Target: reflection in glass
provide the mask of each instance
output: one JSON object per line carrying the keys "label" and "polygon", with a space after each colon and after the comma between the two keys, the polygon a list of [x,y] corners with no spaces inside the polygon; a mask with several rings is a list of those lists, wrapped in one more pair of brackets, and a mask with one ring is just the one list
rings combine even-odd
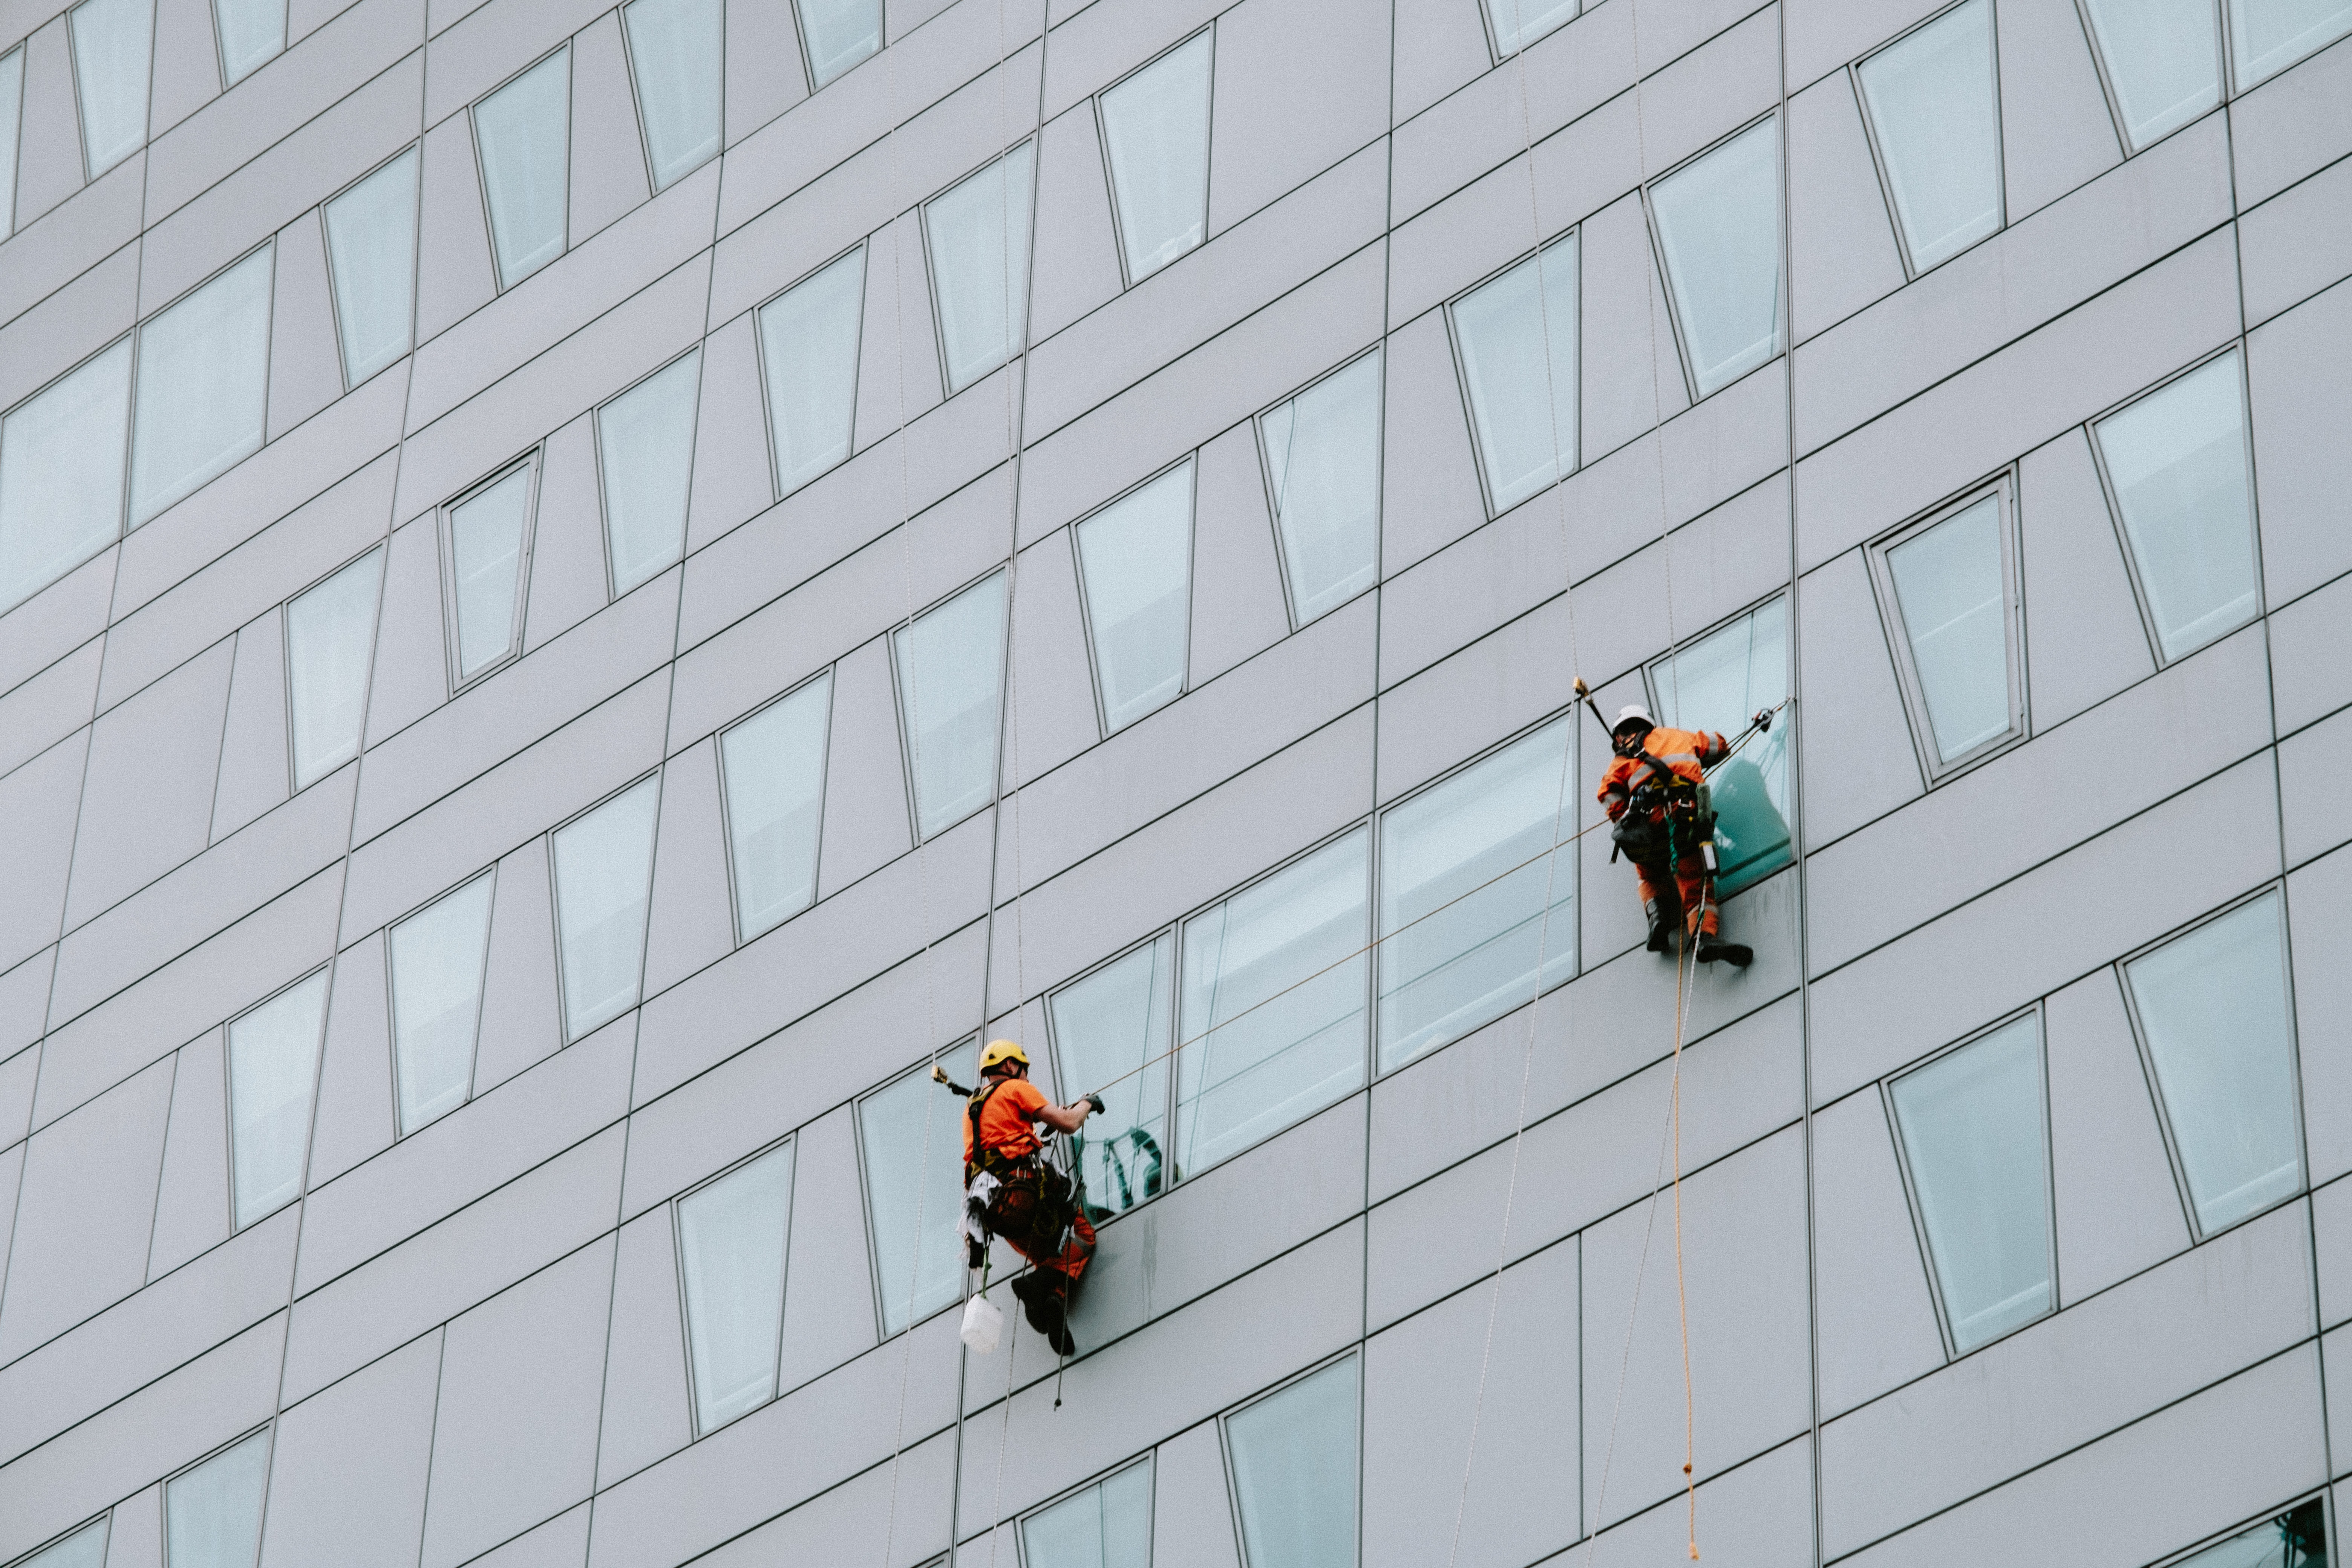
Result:
{"label": "reflection in glass", "polygon": [[2209,1548],[2174,1564],[2170,1568],[2329,1568],[2325,1506],[2316,1497],[2277,1518]]}
{"label": "reflection in glass", "polygon": [[264,439],[269,354],[270,303],[274,245],[265,247],[151,321],[141,331],[131,454],[131,524],[135,528],[258,448]]}
{"label": "reflection in glass", "polygon": [[2096,41],[2132,148],[2143,148],[2220,103],[2222,89],[2221,53],[2213,0],[2084,0]]}
{"label": "reflection in glass", "polygon": [[1053,995],[1048,1005],[1061,1077],[1074,1096],[1099,1089],[1107,1110],[1072,1137],[1091,1218],[1098,1219],[1130,1208],[1160,1192],[1176,1175],[1165,1163],[1168,1063],[1174,998],[1172,937],[1163,936]]}
{"label": "reflection in glass", "polygon": [[473,114],[500,287],[510,287],[562,254],[565,247],[568,207],[569,53],[567,45],[478,104]]}
{"label": "reflection in glass", "polygon": [[1498,514],[1539,491],[1578,462],[1578,240],[1572,232],[1455,303],[1453,313],[1476,442],[1492,506]]}
{"label": "reflection in glass", "polygon": [[2039,1018],[2030,1015],[1894,1081],[1892,1099],[1956,1352],[1966,1352],[2053,1309],[2051,1259],[2051,1207]]}
{"label": "reflection in glass", "polygon": [[1579,0],[1486,0],[1498,55],[1507,58],[1552,32],[1579,15]]}
{"label": "reflection in glass", "polygon": [[1185,922],[1182,936],[1177,1114],[1181,1171],[1191,1174],[1304,1119],[1362,1085],[1364,1075],[1368,834],[1360,828]]}
{"label": "reflection in glass", "polygon": [[0,609],[10,608],[54,582],[116,540],[121,529],[131,353],[128,337],[15,409],[0,421]]}
{"label": "reflection in glass", "polygon": [[1106,725],[1114,731],[1171,700],[1181,691],[1185,677],[1189,626],[1193,464],[1190,459],[1078,524],[1077,550]]}
{"label": "reflection in glass", "polygon": [[2230,21],[2236,89],[2242,92],[2352,30],[2352,0],[2230,0]]}
{"label": "reflection in glass", "polygon": [[404,1135],[463,1103],[470,1093],[484,984],[495,870],[483,874],[392,928],[389,944],[397,1100],[401,1131]]}
{"label": "reflection in glass", "polygon": [[553,834],[554,875],[567,1039],[577,1039],[637,1005],[659,794],[657,774],[642,782]]}
{"label": "reflection in glass", "polygon": [[677,1203],[677,1224],[698,1429],[706,1433],[774,1396],[779,1375],[784,1281],[793,1170],[793,1145],[788,1142],[688,1195]]}
{"label": "reflection in glass", "polygon": [[1857,71],[1899,218],[1916,270],[1931,268],[2000,227],[2002,205],[2002,174],[1990,0],[1969,0],[1862,63]]}
{"label": "reflection in glass", "polygon": [[[1738,736],[1758,710],[1778,704],[1789,694],[1786,599],[1776,599],[1651,667],[1650,686],[1665,725]],[[1733,758],[1709,773],[1712,805],[1717,819],[1718,891],[1726,897],[1790,863],[1788,746],[1792,727],[1785,713],[1777,716],[1770,731],[1750,740]]]}
{"label": "reflection in glass", "polygon": [[[915,1069],[861,1100],[857,1109],[884,1329],[893,1334],[960,1299],[963,1247],[958,1234],[961,1208],[961,1121],[965,1104],[932,1082],[927,1067]],[[977,1044],[970,1040],[940,1055],[939,1063],[950,1079],[968,1085],[976,1081]]]}
{"label": "reflection in glass", "polygon": [[0,57],[0,237],[6,237],[14,229],[14,204],[21,111],[21,101],[26,49],[19,47]]}
{"label": "reflection in glass", "polygon": [[1295,619],[1301,626],[1370,586],[1377,574],[1381,447],[1381,353],[1375,350],[1261,416],[1259,422],[1272,500]]}
{"label": "reflection in glass", "polygon": [[400,358],[412,345],[419,154],[414,147],[324,206],[326,232],[347,384],[355,385]]}
{"label": "reflection in glass", "polygon": [[215,0],[215,12],[225,82],[231,87],[262,64],[283,51],[286,39],[286,0]]}
{"label": "reflection in glass", "polygon": [[1780,303],[1780,182],[1777,119],[1767,119],[1653,186],[1651,199],[1667,277],[1698,395],[1706,397],[1778,353]]}
{"label": "reflection in glass", "polygon": [[165,1507],[168,1568],[251,1568],[258,1551],[269,1457],[268,1433],[259,1432],[173,1479],[165,1486]]}
{"label": "reflection in glass", "polygon": [[829,671],[721,735],[720,745],[739,930],[744,942],[764,932],[815,900],[832,677]]}
{"label": "reflection in glass", "polygon": [[812,79],[820,89],[852,67],[875,54],[881,46],[882,0],[796,0]]}
{"label": "reflection in glass", "polygon": [[69,13],[69,26],[87,173],[92,180],[138,149],[146,137],[154,0],[85,0]]}
{"label": "reflection in glass", "polygon": [[854,424],[866,252],[861,246],[760,309],[757,317],[779,493],[790,493],[849,456]]}
{"label": "reflection in glass", "polygon": [[1023,1560],[1027,1568],[1151,1568],[1151,1460],[1147,1458],[1025,1519],[1021,1524]]}
{"label": "reflection in glass", "polygon": [[1129,279],[1137,282],[1198,246],[1206,233],[1213,34],[1205,30],[1104,93],[1099,100],[1102,127]]}
{"label": "reflection in glass", "polygon": [[723,0],[632,0],[623,9],[629,58],[644,122],[655,189],[663,188],[718,153],[721,139]]}
{"label": "reflection in glass", "polygon": [[1001,570],[893,633],[898,684],[910,760],[919,833],[925,839],[988,805],[993,795],[998,756],[1000,687],[1003,657],[1005,580]]}
{"label": "reflection in glass", "polygon": [[291,602],[288,607],[287,650],[295,789],[302,789],[359,753],[371,657],[374,637],[383,551],[381,545]]}
{"label": "reflection in glass", "polygon": [[2246,447],[2242,389],[2237,352],[2233,350],[2100,421],[2095,427],[2137,570],[2137,576],[2164,658],[2178,658],[2252,619],[2258,609],[2252,482]]}
{"label": "reflection in glass", "polygon": [[1248,1568],[1353,1568],[1358,1561],[1359,1368],[1352,1354],[1227,1417],[1225,1428]]}
{"label": "reflection in glass", "polygon": [[924,211],[949,388],[958,392],[1010,358],[1023,345],[1025,320],[1034,144],[1026,142],[926,205]]}
{"label": "reflection in glass", "polygon": [[1915,672],[1941,762],[1952,762],[2014,729],[2014,675],[2011,658],[2000,496],[1990,494],[1961,511],[1906,540],[1888,552],[1887,563]]}
{"label": "reflection in glass", "polygon": [[451,509],[449,529],[459,681],[468,680],[513,652],[519,635],[521,560],[530,506],[530,466],[526,462]]}
{"label": "reflection in glass", "polygon": [[693,463],[699,362],[698,348],[604,405],[596,415],[613,586],[615,595],[625,594],[682,558]]}
{"label": "reflection in glass", "polygon": [[2291,999],[2285,957],[2283,901],[2273,890],[2126,964],[2126,972],[2199,1227],[2209,1235],[2294,1194],[2303,1186]]}
{"label": "reflection in glass", "polygon": [[327,995],[327,973],[322,970],[231,1023],[228,1031],[228,1067],[235,1225],[240,1229],[295,1199],[300,1189],[310,1121],[318,1054]]}
{"label": "reflection in glass", "polygon": [[1577,964],[1574,854],[1564,843],[1575,834],[1575,804],[1570,798],[1572,725],[1560,720],[1391,810],[1381,820],[1380,1068],[1386,1071],[1469,1032],[1572,975]]}

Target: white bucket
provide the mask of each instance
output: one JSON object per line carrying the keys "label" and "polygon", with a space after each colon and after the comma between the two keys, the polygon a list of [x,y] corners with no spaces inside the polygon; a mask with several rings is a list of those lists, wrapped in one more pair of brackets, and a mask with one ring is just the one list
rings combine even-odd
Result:
{"label": "white bucket", "polygon": [[992,1354],[1000,1342],[1003,1321],[1003,1312],[983,1294],[974,1296],[968,1300],[961,1328],[961,1337],[964,1344],[976,1353],[983,1355]]}

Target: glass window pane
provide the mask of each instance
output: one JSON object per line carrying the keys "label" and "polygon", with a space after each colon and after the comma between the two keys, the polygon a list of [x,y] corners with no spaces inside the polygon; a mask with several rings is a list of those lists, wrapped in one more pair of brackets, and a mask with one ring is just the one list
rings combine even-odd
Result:
{"label": "glass window pane", "polygon": [[635,1005],[638,1001],[659,792],[657,776],[647,779],[554,833],[553,852],[567,1039],[576,1039]]}
{"label": "glass window pane", "polygon": [[1359,1404],[1357,1359],[1351,1355],[1230,1416],[1226,1427],[1247,1568],[1352,1568],[1358,1560]]}
{"label": "glass window pane", "polygon": [[1573,768],[1571,721],[1563,719],[1386,813],[1381,822],[1380,927],[1381,1068],[1385,1071],[1471,1031],[1536,995],[1539,953],[1544,988],[1565,982],[1576,969],[1575,861],[1572,848],[1546,849],[1573,837],[1577,808],[1568,794]]}
{"label": "glass window pane", "polygon": [[882,0],[797,0],[802,34],[806,46],[812,77],[816,86],[823,87],[856,64],[876,53],[881,45]]}
{"label": "glass window pane", "polygon": [[1024,333],[1034,145],[1025,142],[928,204],[925,219],[950,392],[960,391],[1017,353]]}
{"label": "glass window pane", "polygon": [[[931,1081],[927,1067],[915,1069],[859,1101],[858,1115],[882,1315],[886,1332],[896,1332],[961,1299],[963,1247],[958,1234],[961,1210],[961,1121],[965,1103]],[[951,1079],[969,1085],[976,1081],[977,1043],[969,1041],[940,1055],[939,1063]]]}
{"label": "glass window pane", "polygon": [[1650,194],[1666,273],[1699,396],[1709,395],[1778,353],[1780,292],[1780,181],[1777,119],[1768,119],[1656,184]]}
{"label": "glass window pane", "polygon": [[1149,1458],[1022,1521],[1023,1560],[1028,1568],[1150,1568],[1152,1465]]}
{"label": "glass window pane", "polygon": [[1579,0],[1486,0],[1498,53],[1507,58],[1550,33],[1578,15]]}
{"label": "glass window pane", "polygon": [[509,655],[518,638],[521,556],[530,506],[530,467],[526,463],[451,509],[449,528],[459,680],[468,679]]}
{"label": "glass window pane", "polygon": [[623,10],[632,69],[646,131],[655,186],[661,189],[718,153],[721,139],[722,75],[722,0],[632,0]]}
{"label": "glass window pane", "polygon": [[282,51],[286,39],[286,8],[284,0],[214,0],[224,79],[231,86]]}
{"label": "glass window pane", "polygon": [[329,980],[322,970],[231,1023],[227,1036],[236,1225],[240,1228],[275,1211],[299,1194]]}
{"label": "glass window pane", "polygon": [[2237,89],[2242,91],[2352,30],[2352,0],[2230,0],[2230,16]]}
{"label": "glass window pane", "polygon": [[146,135],[152,24],[152,0],[84,0],[70,12],[70,32],[88,175],[93,179],[139,148]]}
{"label": "glass window pane", "polygon": [[0,58],[0,237],[12,233],[24,65],[26,51],[20,47]]}
{"label": "glass window pane", "polygon": [[1888,552],[1887,563],[1917,682],[1941,760],[1949,763],[2013,729],[2015,706],[2009,636],[2008,597],[2002,555],[2001,498],[1993,494],[1900,543]]}
{"label": "glass window pane", "polygon": [[404,1135],[463,1103],[469,1095],[477,1045],[495,879],[495,871],[483,874],[391,929],[389,943],[396,1084],[400,1127]]}
{"label": "glass window pane", "polygon": [[2000,227],[2002,209],[2001,154],[1990,0],[1969,0],[1862,63],[1858,73],[1900,222],[1916,270],[1932,267]]}
{"label": "glass window pane", "polygon": [[1179,1173],[1192,1173],[1273,1134],[1345,1096],[1364,1082],[1368,834],[1360,828],[1184,923],[1178,1094]]}
{"label": "glass window pane", "polygon": [[288,670],[295,786],[299,791],[357,754],[360,747],[383,554],[381,546],[292,601],[288,609]]}
{"label": "glass window pane", "polygon": [[568,203],[569,56],[567,46],[478,104],[474,117],[493,242],[502,288],[512,286],[560,255],[565,247]]}
{"label": "glass window pane", "polygon": [[[1745,730],[1755,712],[1780,702],[1790,692],[1786,600],[1777,599],[1650,668],[1650,681],[1658,710],[1668,726],[1719,731],[1730,739]],[[1738,754],[1710,773],[1712,808],[1717,819],[1718,891],[1727,896],[1790,863],[1788,747],[1792,728],[1785,713],[1777,717],[1770,731],[1749,740]]]}
{"label": "glass window pane", "polygon": [[2327,1568],[2329,1560],[2324,1504],[2316,1498],[2277,1518],[2172,1564],[2170,1568]]}
{"label": "glass window pane", "polygon": [[114,541],[121,534],[131,360],[131,340],[125,339],[0,419],[0,608],[12,607],[59,578]]}
{"label": "glass window pane", "polygon": [[772,447],[781,493],[789,493],[845,459],[851,453],[862,316],[865,252],[862,246],[760,309],[758,319]]}
{"label": "glass window pane", "polygon": [[1076,541],[1097,671],[1107,725],[1114,731],[1173,700],[1184,687],[1189,628],[1193,467],[1191,459],[1077,525]]}
{"label": "glass window pane", "polygon": [[682,559],[693,458],[698,389],[699,353],[698,348],[598,409],[597,425],[614,593],[621,595]]}
{"label": "glass window pane", "polygon": [[2299,1191],[2302,1184],[2293,1029],[2280,899],[2273,891],[2126,964],[2126,971],[2200,1228],[2210,1234]]}
{"label": "glass window pane", "polygon": [[1199,245],[1204,237],[1207,206],[1213,35],[1206,30],[1101,95],[1102,126],[1129,278],[1137,282]]}
{"label": "glass window pane", "polygon": [[2086,7],[2105,66],[2132,145],[2142,148],[2218,104],[2221,96],[2221,56],[2213,0],[2086,0]]}
{"label": "glass window pane", "polygon": [[2232,351],[2099,422],[2095,428],[2130,543],[2139,581],[2165,658],[2178,658],[2243,625],[2257,614],[2257,581],[2251,482],[2244,435],[2244,411],[2237,353]]}
{"label": "glass window pane", "polygon": [[166,1488],[167,1568],[251,1568],[257,1554],[269,1457],[268,1433],[257,1434],[170,1481]]}
{"label": "glass window pane", "polygon": [[326,231],[347,383],[354,386],[400,358],[411,346],[416,246],[418,153],[413,148],[325,205]]}
{"label": "glass window pane", "polygon": [[1003,652],[1005,578],[1000,571],[894,633],[900,705],[905,720],[919,835],[926,838],[975,812],[992,799],[998,756],[1000,684]]}
{"label": "glass window pane", "polygon": [[706,1432],[773,1397],[778,1381],[786,1255],[793,1169],[793,1146],[788,1142],[680,1200],[677,1210],[698,1427]]}
{"label": "glass window pane", "polygon": [[739,927],[742,941],[760,935],[814,902],[816,892],[830,702],[829,672],[722,734],[720,745]]}
{"label": "glass window pane", "polygon": [[1894,1082],[1894,1103],[1956,1351],[1964,1352],[2052,1310],[2051,1219],[2040,1030],[2037,1018],[2028,1016]]}
{"label": "glass window pane", "polygon": [[95,1521],[23,1562],[17,1568],[103,1568],[107,1549],[110,1515]]}
{"label": "glass window pane", "polygon": [[1377,574],[1381,447],[1381,353],[1375,350],[1266,414],[1259,420],[1275,512],[1295,619],[1302,626],[1370,587]]}
{"label": "glass window pane", "polygon": [[1174,940],[1165,935],[1053,995],[1048,1005],[1061,1079],[1074,1095],[1099,1089],[1107,1110],[1073,1138],[1091,1216],[1097,1219],[1131,1208],[1160,1192],[1174,1174],[1165,1161],[1168,1062],[1174,1003]]}
{"label": "glass window pane", "polygon": [[131,527],[145,521],[261,447],[265,436],[274,245],[267,246],[147,323],[141,331],[131,458]]}
{"label": "glass window pane", "polygon": [[1454,303],[1453,313],[1476,441],[1492,505],[1497,514],[1535,494],[1577,466],[1578,456],[1578,238],[1572,233]]}

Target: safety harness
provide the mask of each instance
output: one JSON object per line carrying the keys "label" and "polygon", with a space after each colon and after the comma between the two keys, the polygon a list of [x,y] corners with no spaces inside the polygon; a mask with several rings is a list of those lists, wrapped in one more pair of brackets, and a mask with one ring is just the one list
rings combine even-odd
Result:
{"label": "safety harness", "polygon": [[1625,808],[1612,826],[1612,863],[1620,851],[1638,865],[1672,864],[1679,846],[1699,845],[1712,866],[1712,843],[1716,824],[1708,786],[1674,773],[1665,761],[1643,751],[1635,755],[1636,771],[1627,788]]}
{"label": "safety harness", "polygon": [[[967,1200],[974,1216],[988,1233],[1058,1254],[1077,1213],[1077,1196],[1068,1177],[1041,1159],[1039,1149],[1013,1157],[986,1144],[981,1134],[981,1118],[988,1101],[1011,1079],[998,1078],[970,1096],[967,1111],[971,1131],[972,1156],[966,1163]],[[970,1241],[971,1268],[983,1267],[985,1248],[976,1240]]]}

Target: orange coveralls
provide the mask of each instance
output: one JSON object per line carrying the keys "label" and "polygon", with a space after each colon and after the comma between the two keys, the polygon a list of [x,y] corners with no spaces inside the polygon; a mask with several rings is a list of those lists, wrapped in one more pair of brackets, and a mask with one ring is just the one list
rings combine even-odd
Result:
{"label": "orange coveralls", "polygon": [[[1632,792],[1661,767],[1693,784],[1704,782],[1704,768],[1727,757],[1730,746],[1723,734],[1654,727],[1641,743],[1643,758],[1614,756],[1604,773],[1597,795],[1613,823],[1628,807]],[[1719,913],[1713,882],[1697,843],[1688,846],[1672,867],[1674,887],[1665,888],[1665,867],[1634,861],[1644,906],[1661,904],[1662,895],[1671,895],[1684,931],[1711,937],[1719,931]]]}
{"label": "orange coveralls", "polygon": [[[1030,1126],[1051,1101],[1026,1078],[1004,1078],[983,1087],[978,1130],[984,1147],[1004,1163],[1036,1171],[1046,1181],[1059,1180],[1058,1174],[1043,1171],[1035,1158],[1043,1144]],[[1064,1293],[1076,1285],[1097,1247],[1097,1235],[1080,1205],[1073,1219],[1069,1239],[1057,1257],[1049,1250],[1058,1237],[1002,1232],[1002,1238],[1046,1273],[1058,1274]],[[964,1117],[963,1142],[967,1184],[976,1170],[972,1142],[972,1117]]]}

